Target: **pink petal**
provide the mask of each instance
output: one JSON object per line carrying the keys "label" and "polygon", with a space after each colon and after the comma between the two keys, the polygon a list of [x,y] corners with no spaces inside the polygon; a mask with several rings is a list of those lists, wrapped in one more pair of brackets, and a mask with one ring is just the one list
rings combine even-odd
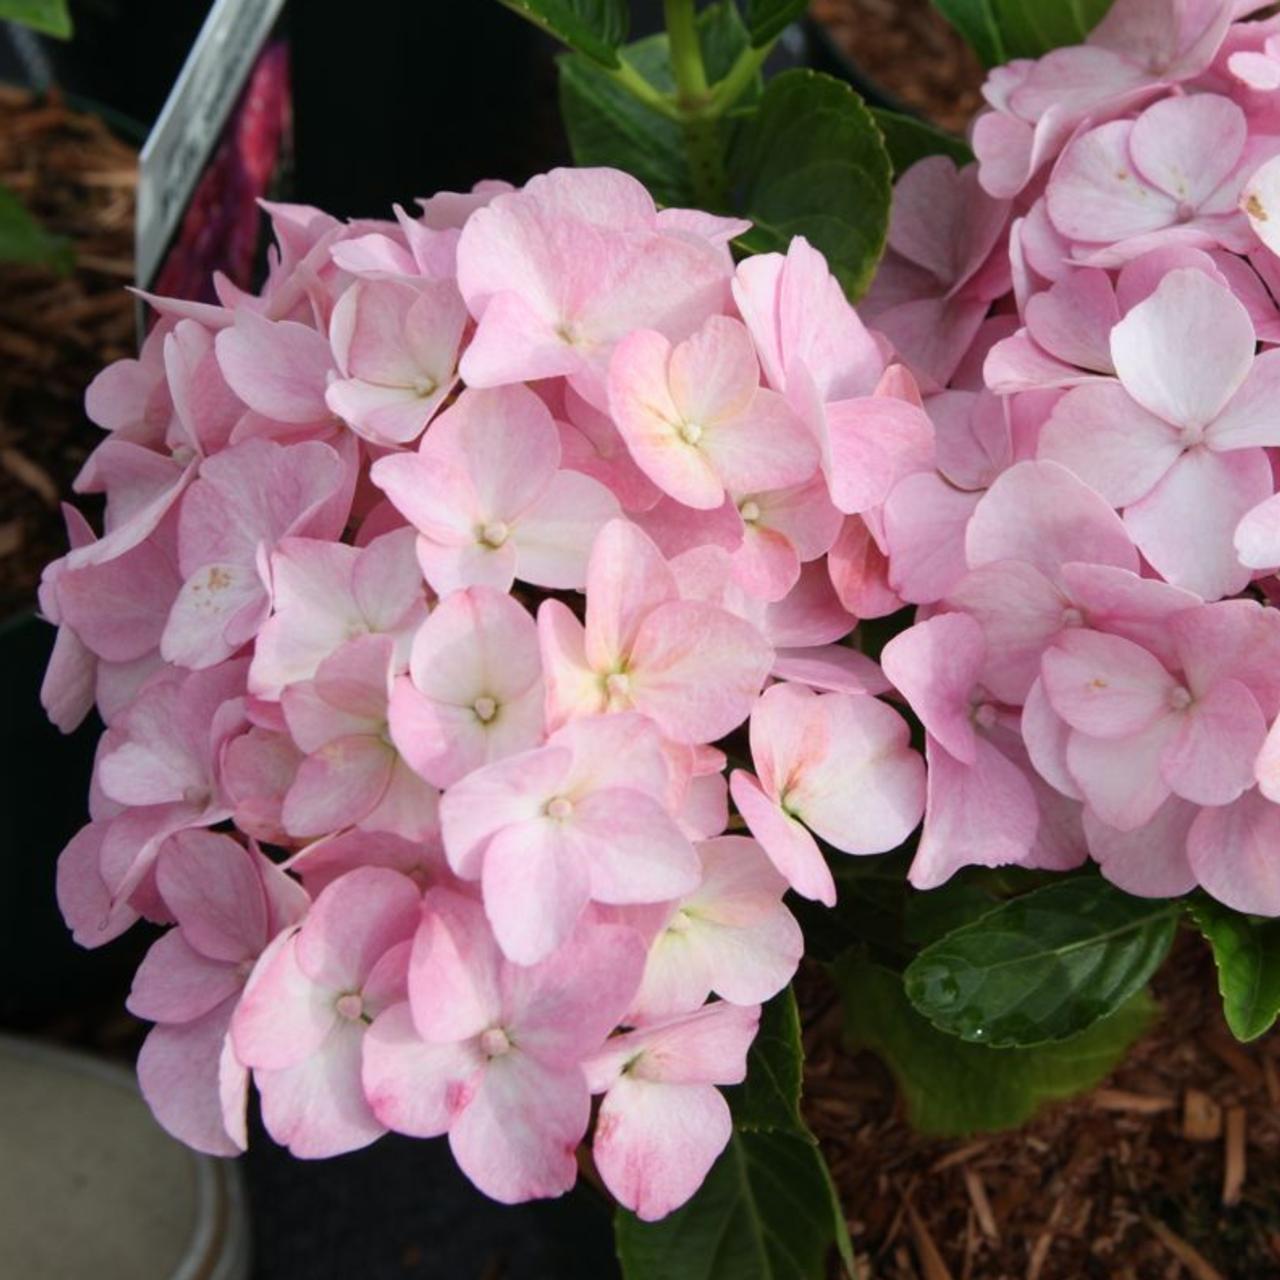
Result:
{"label": "pink petal", "polygon": [[917,624],[893,638],[884,648],[880,659],[886,675],[901,692],[934,738],[957,760],[970,765],[975,760],[976,742],[971,716],[970,695],[985,663],[985,644],[979,624],[963,613],[941,615]]}
{"label": "pink petal", "polygon": [[1055,712],[1076,730],[1096,738],[1121,738],[1140,733],[1174,710],[1172,698],[1179,684],[1147,650],[1124,638],[1093,631],[1075,629],[1064,631],[1043,656],[1044,689]]}
{"label": "pink petal", "polygon": [[1127,509],[1124,523],[1144,556],[1166,580],[1212,601],[1242,590],[1253,575],[1237,556],[1234,539],[1238,524],[1254,509],[1268,498],[1273,487],[1270,465],[1262,449],[1244,449],[1221,455],[1194,448],[1183,455],[1148,496]]}
{"label": "pink petal", "polygon": [[187,1023],[200,1018],[232,996],[238,996],[244,980],[235,966],[206,957],[194,949],[178,928],[161,935],[148,951],[135,975],[126,1006],[135,1016],[156,1022]]}
{"label": "pink petal", "polygon": [[621,787],[598,790],[574,804],[573,825],[579,845],[589,854],[591,897],[597,901],[617,904],[659,902],[673,899],[694,889],[701,878],[693,848],[659,802],[640,792]]}
{"label": "pink petal", "polygon": [[631,523],[617,519],[601,529],[592,548],[587,577],[588,613],[586,635],[586,655],[593,669],[608,669],[631,650],[642,622],[658,605],[680,598],[673,574],[652,539]]}
{"label": "pink petal", "polygon": [[516,574],[523,581],[551,589],[578,590],[585,585],[590,552],[600,530],[620,514],[617,500],[601,482],[578,472],[563,469],[553,477],[541,497],[528,509],[515,527],[512,538],[517,554]]}
{"label": "pink petal", "polygon": [[898,481],[912,472],[930,468],[934,459],[934,430],[926,414],[914,405],[888,397],[871,396],[827,405],[826,418],[830,455],[828,467],[832,501],[841,511],[857,515],[883,502]]}
{"label": "pink petal", "polygon": [[1242,385],[1252,363],[1255,341],[1253,325],[1244,307],[1226,287],[1197,270],[1184,268],[1167,273],[1155,293],[1133,308],[1112,331],[1111,344],[1116,370],[1126,390],[1149,412],[1178,427],[1199,428],[1210,424]]}
{"label": "pink petal", "polygon": [[829,844],[850,854],[883,853],[901,844],[921,820],[925,798],[924,762],[910,747],[908,723],[885,703],[864,695],[828,694],[816,698],[827,727],[825,753],[806,767],[796,768],[781,803]]}
{"label": "pink petal", "polygon": [[1178,795],[1194,803],[1204,805],[1227,805],[1254,785],[1254,766],[1267,735],[1267,723],[1252,693],[1237,680],[1221,680],[1194,702],[1183,717],[1182,727],[1162,757],[1162,773],[1167,784]]}
{"label": "pink petal", "polygon": [[590,897],[590,868],[584,842],[573,839],[554,818],[542,817],[505,827],[494,836],[485,850],[482,877],[486,914],[504,954],[518,964],[531,965],[545,958],[568,937]]}
{"label": "pink petal", "polygon": [[414,1024],[419,1035],[433,1043],[452,1043],[471,1039],[498,1022],[501,1016],[500,972],[504,961],[484,917],[480,903],[451,890],[432,889],[424,900],[422,919],[414,938],[409,974],[409,992]]}
{"label": "pink petal", "polygon": [[1073,388],[1057,403],[1040,433],[1037,457],[1067,469],[1113,506],[1126,506],[1146,496],[1184,452],[1182,439],[1175,428],[1144,410],[1120,385],[1112,382],[1095,382]]}
{"label": "pink petal", "polygon": [[1146,109],[1135,121],[1130,138],[1130,151],[1135,166],[1145,180],[1183,206],[1198,207],[1206,201],[1234,169],[1247,139],[1248,127],[1243,109],[1226,97],[1208,94],[1165,99]]}
{"label": "pink petal", "polygon": [[735,805],[751,832],[779,872],[800,896],[834,907],[836,900],[836,890],[833,877],[812,835],[798,822],[767,796],[754,776],[742,770],[736,770],[730,777],[730,789]]}
{"label": "pink petal", "polygon": [[656,1221],[680,1206],[694,1194],[733,1133],[728,1105],[718,1090],[712,1085],[667,1085],[623,1076],[609,1089],[599,1111],[592,1148],[597,1170],[612,1194],[643,1221]]}
{"label": "pink petal", "polygon": [[1030,854],[1039,821],[1035,796],[1024,773],[986,739],[977,736],[972,765],[965,765],[927,738],[928,790],[924,827],[909,874],[910,883],[918,889],[931,889],[945,882],[957,870],[967,865],[998,866],[1024,862]]}
{"label": "pink petal", "polygon": [[903,599],[915,603],[933,602],[945,596],[963,576],[966,568],[965,532],[981,495],[956,489],[936,473],[922,472],[905,477],[893,489],[884,505],[885,534],[889,549],[890,582]]}
{"label": "pink petal", "polygon": [[577,1173],[575,1150],[587,1130],[591,1101],[580,1069],[551,1069],[518,1050],[489,1061],[475,1093],[449,1129],[450,1147],[462,1171],[489,1197],[508,1204],[536,1198],[558,1196],[575,1184]]}
{"label": "pink petal", "polygon": [[1172,795],[1148,823],[1130,832],[1123,832],[1104,824],[1089,810],[1085,811],[1084,825],[1091,855],[1099,863],[1104,876],[1123,891],[1143,897],[1177,897],[1189,892],[1196,887],[1196,877],[1187,859],[1187,834],[1200,808]]}
{"label": "pink petal", "polygon": [[1123,831],[1132,831],[1148,823],[1171,793],[1161,774],[1161,761],[1178,727],[1177,717],[1166,716],[1158,719],[1144,731],[1123,738],[1111,739],[1093,738],[1073,731],[1068,741],[1066,762],[1072,776],[1089,807],[1102,822]]}
{"label": "pink petal", "polygon": [[235,324],[217,334],[216,345],[218,363],[231,389],[252,409],[275,421],[302,424],[322,421],[329,416],[324,396],[328,375],[335,365],[327,339],[310,327],[290,321],[269,321],[246,308],[236,312]]}
{"label": "pink petal", "polygon": [[1274,854],[1280,837],[1280,807],[1251,790],[1230,806],[1203,809],[1191,826],[1187,844],[1187,856],[1200,886],[1221,902],[1242,912],[1271,916],[1280,915],[1280,867]]}
{"label": "pink petal", "polygon": [[419,1036],[407,1003],[400,1003],[381,1013],[365,1034],[362,1059],[362,1083],[365,1096],[377,1120],[391,1130],[414,1137],[434,1137],[447,1132],[455,1117],[467,1104],[486,1062],[474,1040],[432,1044]]}
{"label": "pink petal", "polygon": [[298,1157],[314,1160],[364,1148],[386,1132],[368,1105],[361,1084],[361,1056],[364,1025],[343,1019],[333,1029],[318,1051],[288,1068],[255,1070],[255,1079],[261,1099],[263,1124],[271,1136]]}
{"label": "pink petal", "polygon": [[[229,1131],[222,1107],[224,1046],[234,1001],[224,1001],[197,1020],[178,1026],[154,1026],[139,1052],[137,1067],[140,1088],[154,1116],[166,1131],[190,1147],[210,1155],[237,1156],[244,1148],[244,1142]],[[236,1073],[245,1078],[247,1072],[237,1066]]]}
{"label": "pink petal", "polygon": [[264,951],[249,980],[231,1023],[231,1032],[237,1058],[248,1066],[273,1069],[294,1066],[317,1052],[338,1023],[333,993],[318,987],[298,966],[295,933],[283,933]]}

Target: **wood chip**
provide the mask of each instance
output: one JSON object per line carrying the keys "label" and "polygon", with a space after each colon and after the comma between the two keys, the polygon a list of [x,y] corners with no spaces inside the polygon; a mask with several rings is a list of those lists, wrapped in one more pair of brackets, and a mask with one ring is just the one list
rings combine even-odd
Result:
{"label": "wood chip", "polygon": [[1217,1141],[1222,1134],[1222,1111],[1216,1101],[1200,1090],[1187,1089],[1184,1100],[1182,1131],[1185,1138],[1192,1141]]}
{"label": "wood chip", "polygon": [[1226,1033],[1214,1033],[1205,1037],[1205,1046],[1216,1056],[1228,1066],[1246,1088],[1251,1091],[1260,1089],[1265,1084],[1262,1071],[1250,1054]]}
{"label": "wood chip", "polygon": [[913,1242],[924,1280],[954,1280],[925,1224],[911,1202],[907,1200],[906,1207]]}
{"label": "wood chip", "polygon": [[999,1243],[999,1231],[983,1181],[977,1170],[970,1165],[966,1165],[963,1169],[964,1183],[979,1225],[987,1238],[994,1242]]}
{"label": "wood chip", "polygon": [[1239,1203],[1246,1177],[1246,1113],[1244,1107],[1231,1107],[1226,1112],[1225,1121],[1224,1166],[1222,1204],[1229,1207]]}
{"label": "wood chip", "polygon": [[1194,1280],[1224,1280],[1223,1275],[1202,1256],[1195,1248],[1180,1237],[1163,1223],[1151,1218],[1144,1219],[1147,1226],[1169,1253],[1178,1260]]}
{"label": "wood chip", "polygon": [[56,510],[59,505],[59,491],[57,485],[44,468],[12,447],[1,447],[0,452],[0,463],[12,476],[34,492],[49,506]]}
{"label": "wood chip", "polygon": [[1156,1114],[1173,1109],[1176,1105],[1175,1099],[1167,1095],[1145,1094],[1118,1089],[1109,1089],[1105,1088],[1096,1090],[1091,1099],[1093,1107],[1102,1110],[1124,1112],[1147,1115]]}
{"label": "wood chip", "polygon": [[933,1174],[942,1172],[959,1164],[964,1164],[975,1156],[985,1152],[991,1144],[985,1140],[967,1144],[962,1147],[948,1153],[933,1163],[928,1171]]}
{"label": "wood chip", "polygon": [[1263,1058],[1263,1073],[1269,1101],[1273,1108],[1280,1108],[1280,1074],[1272,1057],[1268,1056]]}

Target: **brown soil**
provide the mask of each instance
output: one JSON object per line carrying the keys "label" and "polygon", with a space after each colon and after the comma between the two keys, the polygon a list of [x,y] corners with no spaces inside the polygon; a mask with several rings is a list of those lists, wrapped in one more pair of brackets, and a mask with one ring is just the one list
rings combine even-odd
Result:
{"label": "brown soil", "polygon": [[928,0],[812,0],[810,13],[827,28],[838,45],[869,79],[938,125],[962,134],[982,102],[980,91],[985,72],[967,45]]}
{"label": "brown soil", "polygon": [[1203,943],[1187,936],[1154,985],[1163,1011],[1159,1022],[1103,1087],[1083,1098],[1048,1108],[1022,1130],[964,1140],[923,1139],[904,1123],[887,1070],[870,1054],[848,1052],[841,1044],[838,1008],[832,1006],[807,1029],[806,1111],[831,1166],[861,1265],[859,1280],[1269,1280],[1280,1275],[1280,1036],[1274,1032],[1249,1046],[1235,1043],[1222,1020],[1212,966]]}
{"label": "brown soil", "polygon": [[75,254],[75,267],[65,278],[46,268],[0,262],[0,619],[31,603],[42,566],[66,547],[58,503],[70,494],[71,481],[101,434],[85,420],[82,405],[84,389],[105,362],[134,353],[134,305],[123,287],[133,279],[132,245],[136,168],[135,151],[114,137],[97,118],[70,111],[55,97],[40,100],[23,91],[0,87],[0,183],[16,194],[47,229],[70,240]]}

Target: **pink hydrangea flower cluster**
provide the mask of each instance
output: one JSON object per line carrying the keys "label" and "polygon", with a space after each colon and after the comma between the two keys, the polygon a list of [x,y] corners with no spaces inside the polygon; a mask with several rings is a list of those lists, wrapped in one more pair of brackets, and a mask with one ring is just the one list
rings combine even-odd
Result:
{"label": "pink hydrangea flower cluster", "polygon": [[933,430],[911,377],[858,318],[819,254],[805,243],[735,266],[727,244],[746,224],[683,209],[658,210],[638,182],[612,170],[567,171],[435,197],[390,222],[341,223],[311,208],[268,205],[277,243],[265,288],[253,297],[219,279],[216,305],[150,298],[160,317],[138,358],[108,368],[88,391],[88,412],[107,432],[76,486],[106,500],[101,536],[69,511],[71,551],[46,572],[41,606],[60,629],[43,693],[52,718],[69,729],[95,704],[106,726],[96,760],[91,818],[59,863],[59,900],[79,942],[103,944],[141,917],[167,927],[140,966],[129,1007],[155,1023],[138,1062],[143,1090],[162,1124],[198,1149],[231,1155],[245,1146],[247,1088],[256,1085],[267,1131],[301,1157],[358,1149],[385,1132],[447,1137],[463,1171],[500,1201],[559,1194],[574,1182],[583,1138],[611,1192],[645,1219],[663,1215],[692,1195],[731,1134],[724,1086],[742,1081],[762,1005],[790,982],[803,947],[786,888],[831,903],[835,886],[815,836],[851,854],[890,851],[911,835],[925,807],[925,768],[877,665],[848,646],[858,591],[847,547],[901,479],[934,467]]}
{"label": "pink hydrangea flower cluster", "polygon": [[[69,511],[70,552],[46,571],[41,607],[60,626],[44,702],[65,729],[96,705],[104,721],[89,823],[61,857],[59,899],[78,940],[95,946],[142,918],[168,927],[138,972],[130,1007],[155,1022],[138,1070],[160,1122],[203,1151],[241,1150],[251,1078],[270,1134],[300,1156],[334,1155],[395,1132],[447,1136],[462,1170],[501,1201],[558,1194],[573,1184],[584,1138],[610,1191],[643,1218],[659,1218],[693,1194],[731,1133],[723,1087],[741,1081],[762,1005],[791,980],[803,943],[783,893],[835,903],[828,848],[859,856],[899,848],[924,819],[909,878],[930,889],[966,865],[1070,869],[1091,858],[1121,888],[1159,897],[1200,887],[1239,910],[1280,915],[1280,612],[1271,606],[1280,559],[1280,22],[1216,0],[1119,0],[1087,45],[997,69],[973,135],[977,165],[926,158],[898,181],[887,254],[859,315],[808,242],[734,263],[728,244],[746,223],[654,204],[639,183],[613,170],[577,170],[435,197],[392,221],[341,223],[309,207],[268,205],[278,245],[259,295],[219,281],[217,305],[150,299],[160,316],[139,358],[106,369],[88,392],[89,415],[108,432],[77,484],[106,501],[101,535]],[[876,664],[857,648],[856,624],[911,608]],[[925,727],[924,759],[911,747],[907,707]]]}
{"label": "pink hydrangea flower cluster", "polygon": [[862,310],[917,376],[937,433],[937,465],[901,480],[874,514],[862,596],[848,602],[862,617],[916,604],[915,623],[884,647],[883,670],[925,725],[929,775],[928,809],[910,879],[928,889],[968,864],[1069,868],[1092,858],[1113,883],[1139,896],[1174,896],[1199,887],[1240,911],[1280,915],[1280,614],[1275,607],[1280,527],[1275,464],[1280,455],[1280,73],[1280,17],[1244,21],[1258,3],[1211,0],[1118,0],[1085,44],[995,69],[971,137],[979,163],[959,170],[940,157],[919,162],[898,183],[887,257]]}

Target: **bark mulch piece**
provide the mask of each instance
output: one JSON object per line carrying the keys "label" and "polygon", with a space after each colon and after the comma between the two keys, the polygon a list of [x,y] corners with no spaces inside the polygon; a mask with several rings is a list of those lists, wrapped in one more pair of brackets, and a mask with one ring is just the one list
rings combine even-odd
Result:
{"label": "bark mulch piece", "polygon": [[1265,1280],[1280,1276],[1280,1033],[1246,1046],[1235,1043],[1222,1020],[1213,967],[1203,943],[1186,936],[1153,986],[1163,1013],[1109,1080],[1087,1096],[1049,1107],[1023,1129],[955,1141],[915,1135],[903,1118],[888,1071],[870,1053],[852,1053],[842,1045],[838,1009],[829,1006],[807,1029],[806,1111],[833,1172],[861,1267],[859,1280]]}
{"label": "bark mulch piece", "polygon": [[49,230],[71,241],[76,266],[65,278],[46,268],[0,262],[0,618],[32,602],[42,566],[66,548],[58,499],[70,494],[71,481],[102,434],[85,419],[82,405],[85,388],[104,363],[134,353],[134,303],[124,287],[133,280],[133,234],[137,165],[135,150],[115,137],[98,118],[69,110],[55,94],[42,97],[0,85],[0,179]]}
{"label": "bark mulch piece", "polygon": [[810,13],[825,26],[844,53],[870,79],[905,104],[945,128],[962,134],[982,103],[980,90],[985,74],[974,53],[928,0],[812,0]]}

